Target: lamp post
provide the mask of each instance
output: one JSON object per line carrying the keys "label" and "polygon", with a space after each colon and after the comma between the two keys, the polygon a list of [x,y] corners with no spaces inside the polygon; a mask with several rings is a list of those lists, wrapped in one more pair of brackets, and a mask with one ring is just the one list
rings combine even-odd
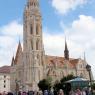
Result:
{"label": "lamp post", "polygon": [[17,78],[15,81],[16,85],[16,95],[17,95],[17,94],[19,90],[19,86]]}
{"label": "lamp post", "polygon": [[87,70],[89,74],[90,83],[90,85],[92,81],[91,76],[91,66],[87,64],[86,67]]}

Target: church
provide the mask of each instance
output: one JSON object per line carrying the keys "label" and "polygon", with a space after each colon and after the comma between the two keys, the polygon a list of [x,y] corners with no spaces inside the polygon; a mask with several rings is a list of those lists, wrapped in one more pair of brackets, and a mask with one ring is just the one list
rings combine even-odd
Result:
{"label": "church", "polygon": [[64,57],[54,56],[50,55],[46,55],[45,53],[42,36],[42,16],[40,11],[39,0],[27,0],[27,3],[25,7],[23,21],[23,50],[20,41],[18,44],[17,53],[16,51],[16,56],[12,58],[11,67],[11,75],[10,82],[11,80],[10,88],[11,86],[11,91],[23,90],[28,91],[32,89],[34,90],[38,89],[37,85],[39,81],[45,78],[50,77],[53,79],[53,82],[57,81],[55,80],[60,80],[63,76],[67,76],[68,74],[72,74],[75,76],[80,76],[84,78],[89,79],[89,75],[87,69],[86,71],[86,67],[87,63],[85,59],[77,58],[79,59],[70,58],[69,53],[68,46],[66,40],[64,44],[65,44]]}

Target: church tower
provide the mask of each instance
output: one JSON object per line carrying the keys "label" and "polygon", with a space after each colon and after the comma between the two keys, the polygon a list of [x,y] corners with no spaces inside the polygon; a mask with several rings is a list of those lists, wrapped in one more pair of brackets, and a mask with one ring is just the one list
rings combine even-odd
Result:
{"label": "church tower", "polygon": [[65,38],[65,45],[64,56],[66,60],[69,60],[69,52],[66,40]]}
{"label": "church tower", "polygon": [[27,4],[25,8],[24,15],[24,23],[23,27],[24,25],[23,40],[24,40],[23,44],[24,62],[23,61],[24,65],[24,77],[25,77],[23,81],[25,82],[23,83],[27,86],[25,87],[27,90],[31,89],[29,90],[37,88],[37,83],[41,80],[43,79],[43,75],[45,74],[43,74],[44,54],[43,44],[42,37],[42,20],[40,11],[39,6],[39,0],[28,0]]}

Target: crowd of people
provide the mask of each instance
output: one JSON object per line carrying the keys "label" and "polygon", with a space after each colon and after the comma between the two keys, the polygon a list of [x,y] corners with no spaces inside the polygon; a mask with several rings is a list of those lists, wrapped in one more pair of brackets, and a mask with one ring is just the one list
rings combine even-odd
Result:
{"label": "crowd of people", "polygon": [[14,93],[12,92],[7,92],[9,93],[4,92],[1,94],[0,92],[0,95],[94,95],[91,90],[92,89],[89,89],[85,88],[81,90],[79,89],[69,91],[66,93],[67,92],[61,89],[55,93],[53,90],[48,90],[40,91],[42,90],[38,91],[29,91],[27,92],[23,91],[19,91]]}

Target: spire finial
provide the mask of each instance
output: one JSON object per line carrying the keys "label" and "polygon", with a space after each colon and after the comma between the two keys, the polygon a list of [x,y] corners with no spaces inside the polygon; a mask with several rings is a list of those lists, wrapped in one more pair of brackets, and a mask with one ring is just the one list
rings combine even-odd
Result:
{"label": "spire finial", "polygon": [[66,38],[65,36],[65,50],[68,50]]}
{"label": "spire finial", "polygon": [[84,61],[86,61],[86,56],[84,51]]}

